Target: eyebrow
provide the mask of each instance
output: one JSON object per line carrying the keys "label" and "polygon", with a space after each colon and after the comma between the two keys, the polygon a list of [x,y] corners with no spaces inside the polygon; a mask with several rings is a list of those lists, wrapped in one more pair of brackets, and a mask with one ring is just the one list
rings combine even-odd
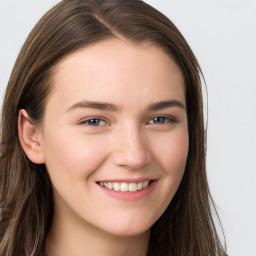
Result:
{"label": "eyebrow", "polygon": [[108,103],[97,102],[87,101],[82,101],[73,105],[69,108],[66,110],[69,111],[81,108],[89,108],[101,110],[108,111],[117,112],[120,108],[114,104]]}
{"label": "eyebrow", "polygon": [[180,108],[184,110],[186,109],[185,105],[181,102],[176,100],[165,100],[167,101],[162,101],[155,103],[151,104],[148,108],[149,111],[155,111],[165,109],[171,107],[176,107]]}
{"label": "eyebrow", "polygon": [[[76,103],[66,110],[66,112],[71,111],[77,109],[89,108],[94,109],[106,111],[117,112],[121,109],[120,107],[114,104],[110,103],[99,102],[89,101],[81,101],[77,103]],[[149,111],[156,111],[161,110],[172,107],[176,107],[180,108],[184,110],[186,109],[185,105],[181,102],[177,100],[164,100],[166,101],[162,101],[154,103],[149,105],[147,109]]]}

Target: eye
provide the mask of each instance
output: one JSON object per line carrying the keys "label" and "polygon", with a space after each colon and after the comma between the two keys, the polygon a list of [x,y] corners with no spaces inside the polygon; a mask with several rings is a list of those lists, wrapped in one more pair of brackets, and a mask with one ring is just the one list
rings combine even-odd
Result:
{"label": "eye", "polygon": [[100,118],[89,118],[91,119],[87,119],[80,122],[79,124],[83,125],[92,126],[96,126],[94,127],[101,126],[106,126],[109,124],[106,121]]}
{"label": "eye", "polygon": [[147,124],[154,124],[158,125],[165,124],[176,123],[176,120],[173,118],[165,116],[155,116],[157,117],[153,117],[150,121],[149,120]]}

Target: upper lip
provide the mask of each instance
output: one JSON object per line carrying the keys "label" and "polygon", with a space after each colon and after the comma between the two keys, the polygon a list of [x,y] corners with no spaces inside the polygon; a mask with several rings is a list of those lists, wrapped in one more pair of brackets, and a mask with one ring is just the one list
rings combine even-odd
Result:
{"label": "upper lip", "polygon": [[158,179],[156,178],[150,178],[147,177],[143,178],[126,178],[120,179],[122,178],[114,179],[104,179],[96,181],[98,182],[115,182],[122,183],[120,182],[131,183],[137,183],[145,181],[153,181]]}

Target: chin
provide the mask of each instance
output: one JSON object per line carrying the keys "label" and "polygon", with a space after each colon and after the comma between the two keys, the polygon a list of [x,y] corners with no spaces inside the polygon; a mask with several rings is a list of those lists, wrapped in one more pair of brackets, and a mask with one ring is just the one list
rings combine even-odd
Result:
{"label": "chin", "polygon": [[124,225],[124,223],[119,223],[121,224],[116,223],[115,227],[113,227],[110,229],[106,229],[105,231],[112,234],[112,235],[122,237],[133,237],[141,235],[145,233],[150,232],[151,226],[154,224],[141,224],[143,223],[138,224],[135,222],[134,224],[130,225]]}

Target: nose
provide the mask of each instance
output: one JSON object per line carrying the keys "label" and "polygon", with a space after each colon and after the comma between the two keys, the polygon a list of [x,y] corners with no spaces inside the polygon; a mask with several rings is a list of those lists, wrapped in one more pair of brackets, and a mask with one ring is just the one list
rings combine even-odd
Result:
{"label": "nose", "polygon": [[146,144],[146,139],[144,135],[143,137],[143,132],[138,129],[135,129],[131,127],[127,127],[122,129],[115,137],[114,144],[114,149],[112,153],[112,158],[115,165],[121,166],[125,166],[129,168],[136,169],[141,168],[146,165],[151,161],[151,155],[149,150]]}

